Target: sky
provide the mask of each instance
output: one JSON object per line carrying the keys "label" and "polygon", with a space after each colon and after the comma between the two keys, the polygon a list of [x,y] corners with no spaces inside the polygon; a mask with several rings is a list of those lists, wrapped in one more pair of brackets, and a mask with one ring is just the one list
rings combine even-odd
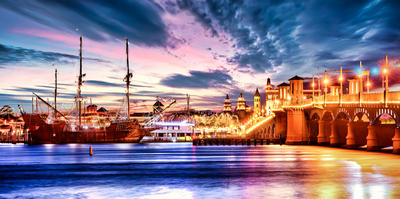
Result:
{"label": "sky", "polygon": [[[131,112],[145,112],[150,110],[158,95],[166,105],[172,96],[178,100],[171,110],[180,110],[186,107],[186,94],[190,95],[191,107],[197,110],[212,110],[221,113],[226,93],[231,97],[233,107],[242,91],[248,105],[252,108],[254,92],[258,88],[264,102],[267,77],[276,86],[296,75],[306,78],[305,88],[309,83],[309,78],[327,70],[338,70],[341,65],[343,69],[354,70],[359,68],[359,61],[363,62],[363,67],[371,71],[372,91],[381,91],[381,69],[385,55],[389,57],[389,81],[391,90],[399,89],[400,61],[400,1],[369,0],[347,1],[328,0],[280,1],[172,0],[125,0],[115,1],[97,0],[73,1],[31,0],[1,0],[0,5],[0,106],[9,105],[16,111],[21,103],[27,112],[31,112],[33,91],[46,100],[53,101],[55,69],[58,70],[58,94],[57,102],[67,109],[73,102],[76,95],[79,70],[79,36],[83,36],[83,71],[85,75],[81,93],[101,108],[114,109],[119,107],[126,91],[123,80],[126,73],[125,35],[129,40],[129,55],[130,69],[134,74],[131,85]],[[332,83],[338,79],[337,74],[327,74]],[[346,73],[347,77],[355,75]]]}

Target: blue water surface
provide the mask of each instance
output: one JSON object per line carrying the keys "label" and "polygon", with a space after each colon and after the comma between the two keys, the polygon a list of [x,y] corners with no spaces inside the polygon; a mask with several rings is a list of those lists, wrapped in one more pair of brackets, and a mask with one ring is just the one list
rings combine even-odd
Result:
{"label": "blue water surface", "polygon": [[[400,198],[400,182],[400,156],[396,155],[316,146],[281,146],[277,145],[259,146],[205,146],[195,147],[188,143],[149,143],[145,144],[88,144],[42,145],[4,144],[0,145],[0,166],[1,170],[0,191],[0,198]],[[89,146],[93,147],[94,155],[89,155]]]}

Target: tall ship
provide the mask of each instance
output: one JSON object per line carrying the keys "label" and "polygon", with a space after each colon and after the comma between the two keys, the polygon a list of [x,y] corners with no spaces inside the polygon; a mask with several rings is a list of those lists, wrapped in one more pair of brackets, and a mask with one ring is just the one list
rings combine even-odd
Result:
{"label": "tall ship", "polygon": [[[74,106],[68,114],[63,113],[57,109],[57,70],[55,70],[55,82],[54,105],[47,102],[37,94],[33,93],[36,97],[36,101],[40,101],[49,108],[48,115],[41,114],[33,111],[33,103],[32,106],[32,113],[27,113],[19,106],[21,114],[25,123],[24,130],[28,135],[28,143],[33,144],[66,143],[137,143],[141,141],[145,135],[149,135],[150,132],[159,128],[155,124],[163,117],[164,111],[177,101],[172,97],[170,104],[162,109],[158,109],[141,124],[137,119],[131,119],[130,108],[130,95],[129,88],[133,75],[129,69],[129,42],[126,38],[126,58],[127,72],[124,79],[127,91],[120,108],[112,119],[106,114],[100,114],[108,112],[102,107],[96,112],[97,106],[91,104],[85,108],[85,102],[86,98],[81,95],[81,88],[84,82],[83,79],[87,74],[82,74],[82,36],[80,36],[80,49],[79,53],[80,63],[80,73],[78,77],[78,88]],[[85,110],[82,113],[82,104]],[[126,112],[125,116],[120,112]]]}

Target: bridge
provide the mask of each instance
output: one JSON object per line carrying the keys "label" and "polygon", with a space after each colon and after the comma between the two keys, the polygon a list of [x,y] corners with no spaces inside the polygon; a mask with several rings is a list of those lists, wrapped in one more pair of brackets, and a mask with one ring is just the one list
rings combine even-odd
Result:
{"label": "bridge", "polygon": [[[265,112],[270,113],[265,116],[257,115],[245,124],[247,137],[253,138],[276,137],[280,135],[286,139],[286,144],[314,144],[332,146],[340,146],[350,148],[357,148],[365,146],[367,151],[377,151],[386,147],[393,147],[393,153],[400,153],[400,91],[389,91],[388,86],[388,75],[387,56],[386,59],[386,64],[381,70],[384,77],[384,81],[382,92],[369,92],[370,83],[369,80],[369,71],[363,69],[360,61],[360,70],[352,77],[347,79],[348,83],[348,92],[344,94],[342,85],[345,80],[342,72],[356,72],[348,70],[326,71],[323,83],[324,91],[315,88],[318,82],[315,81],[313,76],[311,84],[312,90],[304,90],[304,79],[300,77],[296,76],[290,79],[290,84],[284,83],[280,84],[276,90],[267,86],[266,93],[266,107]],[[340,72],[339,76],[333,76],[327,77],[328,72]],[[336,80],[340,83],[329,84],[330,81]],[[328,85],[331,89],[328,93]]]}

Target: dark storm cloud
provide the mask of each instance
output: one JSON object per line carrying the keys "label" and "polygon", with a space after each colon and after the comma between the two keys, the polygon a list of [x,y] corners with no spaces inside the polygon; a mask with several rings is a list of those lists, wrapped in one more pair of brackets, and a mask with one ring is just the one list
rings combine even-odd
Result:
{"label": "dark storm cloud", "polygon": [[[400,15],[398,11],[400,7],[400,1],[386,0],[380,0],[338,1],[334,0],[324,1],[250,1],[206,0],[202,1],[188,0],[178,0],[174,9],[174,13],[181,11],[189,11],[206,30],[217,31],[213,35],[227,33],[234,39],[229,41],[233,43],[232,48],[236,49],[234,56],[226,58],[227,63],[240,67],[236,71],[249,72],[262,72],[266,71],[273,72],[274,67],[279,66],[298,74],[304,72],[309,73],[308,69],[319,66],[328,69],[336,68],[343,63],[351,67],[350,61],[363,60],[370,63],[386,54],[398,55],[400,42]],[[176,4],[169,4],[170,8]]]}
{"label": "dark storm cloud", "polygon": [[206,30],[210,30],[212,36],[219,37],[219,35],[217,31],[215,29],[212,23],[210,16],[201,8],[205,6],[204,3],[199,3],[195,1],[179,0],[177,2],[179,9],[188,11],[194,16],[196,21],[200,23]]}
{"label": "dark storm cloud", "polygon": [[[28,63],[32,61],[44,62],[51,63],[55,62],[65,64],[72,64],[74,60],[79,61],[79,56],[62,53],[52,52],[47,52],[24,48],[11,46],[0,44],[0,65],[4,65],[18,63],[23,62]],[[84,60],[94,61],[104,63],[108,63],[110,62],[105,60],[94,58],[84,58]],[[25,66],[30,66],[29,64]]]}
{"label": "dark storm cloud", "polygon": [[315,56],[316,59],[319,60],[329,60],[338,59],[339,57],[334,55],[330,52],[324,51],[320,51],[322,52],[318,52]]}
{"label": "dark storm cloud", "polygon": [[228,73],[228,71],[224,70],[212,70],[208,71],[189,71],[190,75],[186,76],[187,75],[175,74],[163,79],[160,82],[160,84],[171,87],[178,88],[197,88],[202,89],[206,88],[223,86],[232,84],[233,79]]}
{"label": "dark storm cloud", "polygon": [[15,0],[2,0],[0,6],[2,7],[47,26],[69,32],[74,31],[77,27],[83,35],[93,40],[100,41],[104,41],[110,38],[115,38],[122,39],[125,35],[133,42],[138,45],[155,46],[168,46],[170,36],[165,25],[162,20],[161,15],[164,11],[158,4],[151,1],[129,1],[125,0],[113,1],[106,0],[68,1],[51,1],[33,0],[29,1]]}

